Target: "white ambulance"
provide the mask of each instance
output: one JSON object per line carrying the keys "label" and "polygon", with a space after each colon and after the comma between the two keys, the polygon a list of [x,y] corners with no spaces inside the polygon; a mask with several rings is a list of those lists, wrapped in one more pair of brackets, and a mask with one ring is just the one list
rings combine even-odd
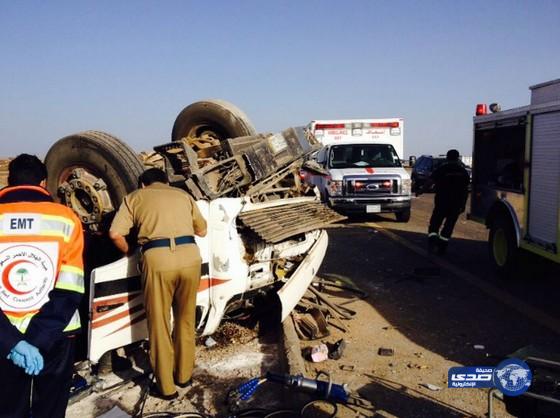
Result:
{"label": "white ambulance", "polygon": [[307,127],[308,131],[314,135],[323,146],[315,156],[315,160],[325,171],[306,170],[303,174],[304,180],[318,187],[322,199],[330,206],[344,213],[395,213],[396,219],[401,222],[407,222],[410,218],[411,196],[411,183],[410,174],[402,167],[404,123],[402,118],[375,119],[325,120],[312,121]]}

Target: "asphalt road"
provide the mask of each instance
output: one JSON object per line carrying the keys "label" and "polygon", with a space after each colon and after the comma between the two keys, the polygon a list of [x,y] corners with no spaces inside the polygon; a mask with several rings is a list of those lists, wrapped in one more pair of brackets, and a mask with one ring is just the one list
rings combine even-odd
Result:
{"label": "asphalt road", "polygon": [[[502,357],[530,345],[555,353],[560,353],[560,278],[558,266],[530,260],[529,275],[521,280],[502,280],[494,276],[487,249],[487,232],[484,227],[460,217],[446,257],[428,256],[426,232],[434,195],[428,194],[414,200],[411,221],[406,224],[397,223],[392,215],[351,218],[339,227],[329,231],[330,243],[319,276],[334,277],[350,281],[369,292],[369,296],[364,302],[369,306],[358,309],[360,314],[347,337],[352,341],[346,361],[352,361],[357,370],[376,370],[372,378],[341,375],[336,364],[327,365],[338,379],[352,379],[358,389],[389,416],[483,416],[486,411],[486,391],[469,389],[446,389],[447,370],[454,365],[495,366]],[[396,347],[395,357],[382,358],[376,354],[379,346]],[[433,393],[421,386],[421,382],[439,385],[443,390]],[[474,345],[484,345],[483,350],[475,349]],[[500,416],[509,416],[502,410]]]}
{"label": "asphalt road", "polygon": [[[488,232],[485,226],[467,220],[464,213],[457,223],[449,249],[444,259],[458,268],[475,276],[484,282],[490,284],[506,294],[510,295],[555,318],[560,321],[560,266],[550,262],[528,255],[524,259],[525,264],[522,278],[501,279],[496,276],[488,253]],[[378,217],[372,220],[384,228],[392,231],[407,240],[425,249],[426,243],[426,233],[428,221],[433,207],[433,194],[427,194],[413,200],[412,220],[407,224],[398,224],[389,216]]]}

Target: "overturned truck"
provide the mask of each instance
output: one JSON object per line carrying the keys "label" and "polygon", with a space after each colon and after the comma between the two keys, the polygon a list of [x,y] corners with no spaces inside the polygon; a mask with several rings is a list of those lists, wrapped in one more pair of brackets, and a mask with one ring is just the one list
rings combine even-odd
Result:
{"label": "overturned truck", "polygon": [[[196,238],[203,259],[202,276],[197,297],[197,330],[200,335],[212,334],[224,318],[244,313],[253,306],[257,297],[276,301],[278,319],[283,320],[303,295],[320,266],[326,250],[328,239],[324,227],[343,218],[323,205],[315,191],[300,181],[299,172],[308,155],[318,148],[316,140],[301,128],[291,128],[277,134],[258,134],[245,114],[231,104],[217,99],[193,103],[186,107],[175,120],[170,142],[154,147],[162,167],[167,172],[171,184],[191,193],[208,222],[208,235],[204,238]],[[115,211],[126,194],[136,189],[138,176],[146,167],[133,150],[114,136],[98,131],[87,131],[62,138],[51,147],[45,160],[49,174],[48,189],[59,201],[74,210],[81,219],[86,236],[85,261],[89,279],[82,317],[87,321],[87,358],[95,363],[108,351],[146,338],[147,332],[137,254],[121,257],[107,238],[107,231]]]}

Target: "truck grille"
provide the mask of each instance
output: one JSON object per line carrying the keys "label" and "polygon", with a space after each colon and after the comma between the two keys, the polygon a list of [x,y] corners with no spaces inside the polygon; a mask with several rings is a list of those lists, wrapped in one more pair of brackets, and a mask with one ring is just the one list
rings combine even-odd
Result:
{"label": "truck grille", "polygon": [[244,225],[251,229],[262,238],[265,242],[277,243],[293,236],[314,230],[321,229],[332,223],[346,219],[346,217],[341,215],[319,202],[304,202],[277,206],[268,208],[249,211],[241,213],[238,217]]}
{"label": "truck grille", "polygon": [[399,191],[399,184],[397,179],[385,178],[378,178],[370,179],[356,178],[354,179],[345,179],[346,189],[346,194],[351,195],[361,195],[365,196],[389,194],[397,194]]}

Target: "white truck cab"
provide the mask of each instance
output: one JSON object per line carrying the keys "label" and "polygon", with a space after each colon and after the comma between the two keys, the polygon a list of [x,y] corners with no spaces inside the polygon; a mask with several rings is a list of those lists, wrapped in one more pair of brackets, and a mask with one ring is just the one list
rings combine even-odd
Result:
{"label": "white truck cab", "polygon": [[315,156],[316,162],[325,169],[324,173],[308,170],[303,173],[304,180],[318,187],[322,199],[333,208],[346,213],[395,213],[397,221],[406,222],[410,219],[411,193],[411,181],[409,173],[403,168],[400,158],[403,152],[403,130],[404,126],[402,118],[384,119],[323,120],[311,122],[308,126],[309,132],[314,134],[323,146]]}

